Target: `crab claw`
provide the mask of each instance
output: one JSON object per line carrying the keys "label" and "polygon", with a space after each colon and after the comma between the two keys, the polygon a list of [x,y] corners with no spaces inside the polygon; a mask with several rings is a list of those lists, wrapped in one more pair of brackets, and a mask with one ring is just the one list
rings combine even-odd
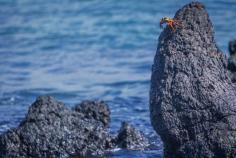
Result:
{"label": "crab claw", "polygon": [[166,22],[162,19],[164,18],[161,19],[159,24],[161,29],[163,29],[163,24]]}
{"label": "crab claw", "polygon": [[200,10],[205,9],[205,6],[202,4],[196,4],[193,6]]}

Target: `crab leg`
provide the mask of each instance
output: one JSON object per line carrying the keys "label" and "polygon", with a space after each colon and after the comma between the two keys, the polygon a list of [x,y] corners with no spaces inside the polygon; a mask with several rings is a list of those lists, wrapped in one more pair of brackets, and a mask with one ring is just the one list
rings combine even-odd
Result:
{"label": "crab leg", "polygon": [[169,25],[174,32],[175,32],[174,23],[172,20],[170,23],[169,21]]}

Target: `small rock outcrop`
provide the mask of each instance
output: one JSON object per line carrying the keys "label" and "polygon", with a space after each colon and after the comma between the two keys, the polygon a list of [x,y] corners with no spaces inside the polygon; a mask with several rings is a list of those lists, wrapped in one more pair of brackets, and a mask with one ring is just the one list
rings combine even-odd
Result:
{"label": "small rock outcrop", "polygon": [[236,82],[236,40],[233,40],[229,42],[229,50],[230,56],[228,60],[228,68],[232,73],[232,81],[235,82]]}
{"label": "small rock outcrop", "polygon": [[0,136],[0,158],[42,158],[46,157],[53,158],[69,158],[73,157],[78,158],[104,157],[104,154],[109,150],[118,146],[122,148],[136,150],[142,150],[147,144],[147,139],[137,130],[133,127],[127,124],[122,125],[120,133],[116,137],[112,137],[108,131],[107,127],[109,126],[110,120],[110,111],[107,104],[105,102],[91,101],[84,101],[80,104],[76,105],[73,110],[69,109],[62,103],[49,96],[43,96],[37,98],[35,102],[31,105],[25,118],[17,128],[8,131]]}
{"label": "small rock outcrop", "polygon": [[226,57],[218,48],[215,44],[213,27],[207,12],[202,4],[198,2],[194,2],[185,5],[182,9],[178,10],[174,18],[180,21],[182,26],[175,31],[172,30],[167,26],[160,36],[156,54],[152,70],[150,97],[150,111],[151,121],[154,128],[161,137],[164,144],[164,156],[167,158],[227,158],[236,157],[236,88],[231,79],[231,75],[227,68],[227,61]]}
{"label": "small rock outcrop", "polygon": [[[91,111],[84,106],[80,107],[80,112],[68,109],[63,103],[57,101],[53,98],[48,96],[43,97],[39,97],[31,106],[25,119],[18,128],[11,130],[0,136],[0,154],[2,158],[16,157],[31,158],[48,157],[52,158],[65,157],[90,157],[93,155],[99,156],[103,155],[106,148],[110,140],[110,136],[106,130],[103,122],[99,121],[96,116],[94,119],[84,117],[90,115]],[[98,103],[101,109],[108,109],[107,105]]]}
{"label": "small rock outcrop", "polygon": [[122,122],[121,129],[120,127],[119,133],[115,141],[118,147],[127,149],[132,150],[143,150],[149,146],[150,145],[148,139],[146,139],[144,135],[139,131],[136,129],[131,125],[130,125],[126,122]]}

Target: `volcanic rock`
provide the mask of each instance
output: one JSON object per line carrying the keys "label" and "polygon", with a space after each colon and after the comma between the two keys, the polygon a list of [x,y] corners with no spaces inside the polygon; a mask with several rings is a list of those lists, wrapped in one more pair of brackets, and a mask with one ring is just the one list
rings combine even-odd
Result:
{"label": "volcanic rock", "polygon": [[118,146],[118,147],[127,149],[132,150],[143,150],[149,146],[150,145],[148,140],[149,139],[145,138],[144,134],[136,129],[131,125],[126,122],[122,122],[121,129],[120,127],[119,133],[116,139],[116,143]]}
{"label": "volcanic rock", "polygon": [[207,12],[201,3],[197,2],[193,2],[186,5],[176,13],[174,19],[181,21],[181,26],[174,30],[167,26],[161,34],[159,40],[152,70],[150,97],[150,111],[151,121],[154,128],[161,137],[164,144],[164,156],[167,158],[217,158],[236,157],[236,88],[230,77],[230,73],[227,68],[227,61],[226,57],[218,48],[214,39],[214,34],[213,27]]}
{"label": "volcanic rock", "polygon": [[229,42],[229,48],[230,56],[228,60],[228,68],[232,73],[232,81],[235,82],[236,82],[236,40],[233,40]]}
{"label": "volcanic rock", "polygon": [[87,100],[85,101],[84,101],[78,105],[75,106],[75,111],[77,111],[84,114],[86,118],[90,119],[94,119],[100,122],[102,122],[105,127],[107,127],[109,125],[110,121],[110,111],[107,104],[105,102],[101,101],[91,101]]}
{"label": "volcanic rock", "polygon": [[[96,119],[90,119],[86,117],[92,112],[88,109],[83,109],[83,106],[79,108],[83,113],[68,109],[63,103],[57,101],[53,98],[48,96],[38,97],[29,109],[28,113],[24,121],[20,125],[19,127],[8,131],[0,136],[0,156],[4,158],[18,157],[25,158],[38,158],[47,157],[54,158],[62,157],[60,158],[69,157],[91,157],[94,155],[99,156],[103,155],[110,142],[111,138],[104,126],[103,122]],[[104,109],[108,109],[107,105],[103,104],[98,106]],[[109,120],[106,111],[105,113],[106,119]],[[100,115],[102,115],[102,111],[100,111]]]}
{"label": "volcanic rock", "polygon": [[0,158],[42,158],[46,157],[55,158],[82,158],[103,157],[107,151],[118,146],[121,148],[136,150],[143,150],[147,145],[148,140],[144,136],[144,135],[133,127],[125,123],[122,126],[118,136],[111,136],[107,128],[110,122],[110,111],[107,104],[102,101],[84,101],[73,108],[73,110],[69,109],[62,103],[49,96],[43,96],[37,98],[35,102],[31,105],[25,118],[18,127],[10,130],[1,135],[0,136]]}

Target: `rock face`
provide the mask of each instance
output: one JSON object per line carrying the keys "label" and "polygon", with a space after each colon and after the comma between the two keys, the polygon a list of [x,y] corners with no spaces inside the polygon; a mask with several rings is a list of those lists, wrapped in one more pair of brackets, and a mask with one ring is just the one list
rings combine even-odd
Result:
{"label": "rock face", "polygon": [[215,44],[214,35],[212,24],[206,11],[202,4],[197,2],[192,2],[176,12],[175,19],[180,20],[183,25],[174,32],[168,27],[161,33],[153,66],[152,71],[150,95],[150,105],[151,121],[154,128],[161,137],[164,143],[164,155],[168,158],[200,158],[205,157],[209,158],[213,157],[215,158],[236,157],[236,88],[230,77],[230,73],[227,69],[227,59]]}
{"label": "rock face", "polygon": [[[89,116],[95,108],[91,108],[96,105],[102,109],[109,109],[105,104],[95,103],[92,105],[87,104],[79,108],[79,112],[72,110],[66,108],[63,103],[57,101],[51,97],[39,97],[30,108],[25,119],[18,128],[11,130],[0,136],[0,156],[4,158],[15,157],[30,157],[34,158],[41,157],[60,158],[67,157],[92,157],[92,155],[102,155],[109,144],[110,137],[106,130],[103,122],[96,118],[99,117],[92,118],[92,115],[89,119],[85,116]],[[109,110],[104,112],[107,121],[111,119],[107,115]],[[100,111],[99,115],[102,115],[103,111]],[[91,110],[86,107],[90,106]]]}
{"label": "rock face", "polygon": [[230,56],[228,60],[228,68],[233,74],[232,73],[232,78],[233,82],[236,82],[236,40],[233,40],[229,42],[229,48]]}
{"label": "rock face", "polygon": [[119,131],[119,133],[115,141],[119,148],[125,148],[131,150],[143,150],[149,146],[150,145],[149,142],[140,131],[136,130],[133,126],[129,125],[127,122],[123,122]]}

